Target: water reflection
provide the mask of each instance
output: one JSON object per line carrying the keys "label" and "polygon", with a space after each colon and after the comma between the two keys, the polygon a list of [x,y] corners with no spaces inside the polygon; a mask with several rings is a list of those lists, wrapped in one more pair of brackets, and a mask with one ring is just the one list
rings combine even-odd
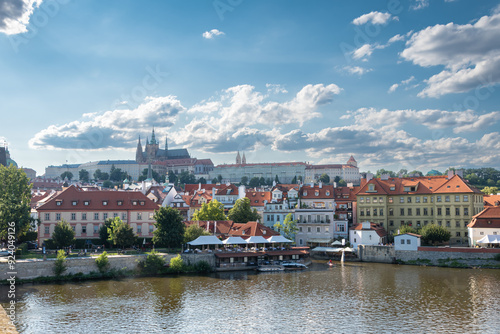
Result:
{"label": "water reflection", "polygon": [[18,305],[18,329],[23,333],[89,333],[171,332],[182,333],[252,333],[275,332],[283,333],[408,332],[494,332],[500,325],[498,316],[500,287],[500,270],[473,270],[357,263],[348,263],[331,268],[322,263],[311,266],[311,270],[286,273],[264,273],[242,272],[219,273],[208,276],[191,276],[88,282],[79,284],[19,286],[20,297]]}

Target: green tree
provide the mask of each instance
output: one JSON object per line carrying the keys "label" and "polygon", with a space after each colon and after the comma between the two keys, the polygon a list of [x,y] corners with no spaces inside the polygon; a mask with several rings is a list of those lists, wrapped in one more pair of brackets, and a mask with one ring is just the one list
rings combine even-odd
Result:
{"label": "green tree", "polygon": [[400,169],[399,173],[398,171],[398,176],[401,175],[402,177],[406,177],[408,176],[408,172],[407,169]]}
{"label": "green tree", "polygon": [[[160,182],[165,182],[165,176],[163,175],[161,175],[157,172],[153,170],[152,171],[152,178],[157,181]],[[138,181],[143,181],[147,179],[148,177],[148,170],[146,167],[144,170],[143,168],[142,174],[139,178]]]}
{"label": "green tree", "polygon": [[159,273],[164,269],[165,265],[166,262],[164,257],[158,253],[154,251],[153,251],[149,254],[148,254],[145,260],[140,266],[141,267],[143,272],[150,275],[155,275]]}
{"label": "green tree", "polygon": [[94,179],[96,180],[100,180],[104,181],[109,179],[109,174],[104,172],[104,173],[99,169],[97,169],[94,173]]}
{"label": "green tree", "polygon": [[183,272],[184,270],[184,264],[180,254],[178,254],[178,255],[170,260],[170,264],[169,266],[170,270],[174,271],[175,272]]}
{"label": "green tree", "polygon": [[194,184],[196,181],[195,175],[188,171],[184,171],[180,173],[179,178],[179,182],[182,184]]}
{"label": "green tree", "polygon": [[476,175],[475,173],[473,173],[466,175],[465,178],[466,179],[473,185],[480,185],[482,182],[481,178]]}
{"label": "green tree", "polygon": [[217,178],[213,178],[212,180],[212,184],[217,184],[218,183],[218,179]]}
{"label": "green tree", "polygon": [[69,181],[70,180],[73,178],[73,174],[71,173],[72,172],[67,171],[63,172],[60,176],[60,178],[64,180],[66,177]]}
{"label": "green tree", "polygon": [[240,184],[241,182],[241,184],[246,186],[247,185],[249,180],[247,176],[242,176],[241,179]]}
{"label": "green tree", "polygon": [[347,184],[345,180],[341,179],[337,184],[338,187],[343,187],[347,186]]}
{"label": "green tree", "polygon": [[250,188],[254,188],[259,186],[260,184],[260,179],[257,177],[252,177],[249,182],[248,185]]}
{"label": "green tree", "polygon": [[320,181],[325,184],[331,183],[330,182],[330,178],[328,174],[324,173],[319,177],[319,181]]}
{"label": "green tree", "polygon": [[264,177],[260,177],[259,180],[259,186],[262,186],[266,184],[266,181]]}
{"label": "green tree", "polygon": [[191,225],[185,229],[184,236],[184,243],[187,243],[196,239],[200,236],[210,235],[211,234],[204,229],[196,224],[193,224]]}
{"label": "green tree", "polygon": [[236,223],[246,223],[250,221],[259,221],[260,216],[254,207],[253,211],[250,205],[250,199],[246,197],[245,198],[239,199],[235,202],[234,206],[229,211],[228,215],[228,219],[229,219]]}
{"label": "green tree", "polygon": [[297,184],[297,176],[294,176],[291,182],[291,184]]}
{"label": "green tree", "polygon": [[26,174],[22,169],[18,169],[14,166],[6,167],[0,164],[0,239],[7,240],[9,228],[14,227],[16,239],[28,231],[33,220],[30,215],[31,189],[31,185]]}
{"label": "green tree", "polygon": [[483,193],[491,195],[497,195],[495,194],[499,193],[499,188],[497,187],[484,187],[482,190]]}
{"label": "green tree", "polygon": [[54,226],[54,231],[51,237],[54,243],[57,248],[62,248],[67,247],[71,245],[75,242],[75,233],[69,223],[62,220]]}
{"label": "green tree", "polygon": [[134,232],[131,226],[124,222],[118,217],[115,217],[112,222],[110,228],[108,228],[108,240],[114,245],[124,248],[131,246],[137,242],[137,237]]}
{"label": "green tree", "polygon": [[207,184],[207,180],[203,177],[200,177],[196,182],[196,183]]}
{"label": "green tree", "polygon": [[103,188],[113,188],[114,186],[113,182],[112,182],[109,180],[105,180],[102,185]]}
{"label": "green tree", "polygon": [[54,263],[54,272],[57,277],[61,276],[66,270],[67,268],[65,263],[66,259],[65,251],[63,250],[59,250],[57,253],[57,258]]}
{"label": "green tree", "polygon": [[298,230],[299,230],[297,226],[297,220],[293,220],[293,215],[294,214],[290,213],[285,217],[285,219],[282,223],[278,222],[274,225],[275,229],[280,229],[282,230],[285,237],[292,240],[295,240],[295,235]]}
{"label": "green tree", "polygon": [[177,248],[181,247],[184,237],[185,227],[183,223],[183,218],[177,209],[169,207],[162,207],[157,211],[155,213],[154,218],[156,222],[155,225],[156,229],[153,233],[153,242],[157,245],[172,248]]}
{"label": "green tree", "polygon": [[222,181],[222,175],[219,174],[217,177],[218,183],[221,183]]}
{"label": "green tree", "polygon": [[397,235],[409,233],[412,233],[417,234],[418,232],[417,230],[410,226],[406,225],[401,225],[401,226],[398,230],[399,233],[394,234]]}
{"label": "green tree", "polygon": [[200,209],[196,211],[193,215],[192,220],[198,221],[219,220],[226,220],[227,218],[224,212],[224,204],[221,203],[214,199],[208,203],[204,203]]}
{"label": "green tree", "polygon": [[112,165],[112,168],[110,172],[109,178],[111,181],[118,182],[122,181],[127,177],[127,173],[122,171],[120,168],[114,168],[114,165]]}
{"label": "green tree", "polygon": [[387,174],[391,177],[396,177],[396,173],[392,171],[383,169],[378,169],[375,176],[376,178],[380,178],[383,174]]}
{"label": "green tree", "polygon": [[79,172],[79,180],[83,182],[88,182],[89,180],[89,172],[87,170],[83,169],[82,168]]}
{"label": "green tree", "polygon": [[300,174],[297,179],[300,183],[301,182],[303,181],[303,178]]}
{"label": "green tree", "polygon": [[110,266],[108,257],[106,251],[105,251],[97,257],[95,261],[96,265],[97,266],[99,271],[101,274],[105,272],[109,267]]}
{"label": "green tree", "polygon": [[422,172],[417,170],[414,170],[408,173],[409,174],[416,176],[421,176],[419,177],[423,176],[423,173]]}
{"label": "green tree", "polygon": [[109,247],[110,246],[109,239],[108,228],[109,230],[112,226],[113,218],[109,218],[105,220],[103,225],[100,227],[99,232],[99,237],[102,243]]}
{"label": "green tree", "polygon": [[170,183],[175,183],[177,179],[177,176],[171,169],[168,173],[168,179]]}
{"label": "green tree", "polygon": [[422,236],[422,241],[426,244],[431,244],[433,245],[449,241],[451,234],[446,228],[433,224],[429,224],[431,225],[426,225],[419,231]]}

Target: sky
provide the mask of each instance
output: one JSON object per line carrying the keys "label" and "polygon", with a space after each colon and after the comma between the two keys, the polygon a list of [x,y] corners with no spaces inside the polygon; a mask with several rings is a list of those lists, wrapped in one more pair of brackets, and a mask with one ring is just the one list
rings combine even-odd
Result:
{"label": "sky", "polygon": [[236,152],[244,152],[248,163],[299,161],[317,164],[345,163],[353,154],[361,171],[392,170],[445,170],[449,167],[500,167],[500,6],[497,1],[434,0],[340,1],[249,0],[171,1],[146,1],[0,0],[0,145],[4,143],[19,166],[35,169],[40,176],[47,166],[103,160],[134,159],[139,135],[143,144],[153,128],[162,148],[167,137],[169,148],[187,148],[194,158],[211,158],[215,165],[235,162]]}

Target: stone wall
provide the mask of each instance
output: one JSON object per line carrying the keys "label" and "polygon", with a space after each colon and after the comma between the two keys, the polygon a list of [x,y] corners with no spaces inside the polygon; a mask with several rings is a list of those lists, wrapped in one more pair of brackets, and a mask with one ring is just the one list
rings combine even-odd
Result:
{"label": "stone wall", "polygon": [[203,261],[204,261],[208,262],[213,269],[215,269],[216,262],[215,261],[215,255],[211,254],[193,254],[190,253],[186,254],[182,254],[181,257],[183,260],[184,264],[189,265],[193,265],[198,262]]}
{"label": "stone wall", "polygon": [[358,256],[360,261],[367,262],[391,263],[395,262],[395,252],[394,247],[388,246],[378,246],[358,245]]}

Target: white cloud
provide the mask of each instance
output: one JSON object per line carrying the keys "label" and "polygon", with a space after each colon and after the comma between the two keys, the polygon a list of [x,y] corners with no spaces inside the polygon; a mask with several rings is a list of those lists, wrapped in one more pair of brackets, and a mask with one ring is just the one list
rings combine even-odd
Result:
{"label": "white cloud", "polygon": [[409,7],[411,8],[409,9],[415,10],[419,10],[425,8],[429,6],[429,0],[415,0],[415,3]]}
{"label": "white cloud", "polygon": [[428,27],[412,35],[401,55],[405,59],[421,67],[444,66],[444,70],[426,80],[427,85],[418,96],[425,97],[438,97],[444,94],[466,92],[478,87],[491,86],[500,82],[500,35],[500,13],[482,17],[473,24],[458,25],[453,23]]}
{"label": "white cloud", "polygon": [[366,73],[370,72],[373,70],[370,68],[365,68],[357,66],[344,66],[343,69],[349,73],[352,74],[362,75]]}
{"label": "white cloud", "polygon": [[353,51],[353,58],[355,59],[359,59],[367,57],[369,57],[372,53],[374,49],[375,48],[371,45],[369,44],[365,44]]}
{"label": "white cloud", "polygon": [[[376,11],[372,11],[372,12],[363,15],[353,20],[352,23],[356,25],[362,25],[367,23],[376,24],[386,24],[391,18],[391,14],[389,13],[384,13]],[[398,20],[398,16],[396,16],[391,19],[395,20]]]}
{"label": "white cloud", "polygon": [[288,91],[280,85],[278,84],[271,84],[267,83],[266,86],[267,89],[268,87],[268,93],[278,94],[279,93],[288,93]]}
{"label": "white cloud", "polygon": [[399,86],[400,85],[396,83],[392,85],[391,86],[388,91],[389,93],[393,93]]}
{"label": "white cloud", "polygon": [[27,32],[27,27],[31,16],[35,8],[38,8],[42,2],[42,0],[2,0],[0,3],[0,32],[9,35],[19,34]]}
{"label": "white cloud", "polygon": [[410,83],[416,79],[414,78],[416,77],[412,76],[411,77],[405,80],[403,80],[399,83],[392,84],[388,91],[390,93],[394,92],[398,87],[402,86],[406,86]]}
{"label": "white cloud", "polygon": [[225,35],[225,33],[217,29],[213,29],[209,31],[206,31],[202,34],[203,38],[208,39],[212,39],[216,36]]}
{"label": "white cloud", "polygon": [[144,103],[131,110],[118,109],[105,112],[101,114],[97,113],[84,114],[82,120],[75,121],[61,125],[52,125],[36,134],[29,142],[30,148],[61,149],[86,149],[129,148],[135,144],[139,133],[154,126],[158,130],[157,133],[165,133],[167,129],[175,123],[177,114],[185,109],[174,95],[154,98],[148,97]]}
{"label": "white cloud", "polygon": [[400,35],[398,34],[394,36],[389,39],[388,44],[391,44],[398,41],[404,41],[406,39],[405,35]]}

